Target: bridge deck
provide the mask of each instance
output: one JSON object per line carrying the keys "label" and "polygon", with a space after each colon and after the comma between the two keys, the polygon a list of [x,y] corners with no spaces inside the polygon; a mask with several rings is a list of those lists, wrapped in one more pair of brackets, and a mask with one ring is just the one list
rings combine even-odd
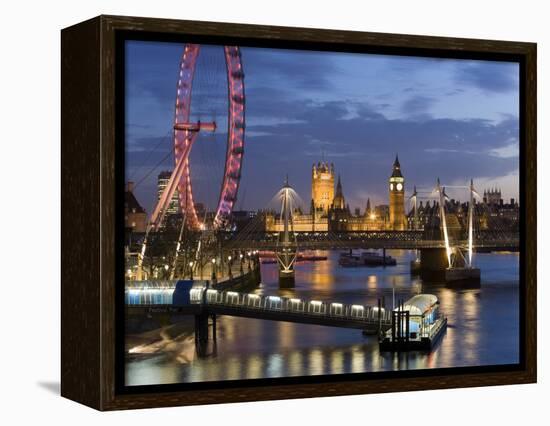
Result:
{"label": "bridge deck", "polygon": [[[297,243],[301,249],[328,249],[332,248],[341,249],[346,248],[383,249],[411,249],[444,248],[446,243],[440,238],[436,238],[421,231],[372,231],[342,232],[336,233],[330,232],[296,233]],[[474,235],[474,248],[501,250],[517,250],[519,246],[519,233],[512,231],[501,232],[479,231]],[[227,249],[250,249],[267,250],[276,249],[278,242],[277,233],[257,232],[244,237],[237,236],[227,239],[224,244]],[[468,246],[467,236],[463,235],[460,239],[451,241],[453,246]]]}
{"label": "bridge deck", "polygon": [[196,287],[190,290],[191,303],[187,305],[175,305],[163,302],[151,303],[151,299],[133,299],[135,302],[126,304],[126,312],[131,315],[162,314],[197,315],[206,314],[225,315],[266,320],[280,321],[336,327],[358,329],[368,332],[376,332],[380,329],[384,331],[391,327],[391,312],[382,308],[353,304],[346,304],[313,300],[309,301],[296,298],[288,298],[276,296],[263,296],[232,291],[221,291],[200,287]]}
{"label": "bridge deck", "polygon": [[191,290],[191,304],[200,305],[206,312],[219,315],[227,315],[252,318],[329,326],[336,327],[360,329],[373,332],[378,330],[379,325],[383,331],[391,326],[391,312],[382,308],[379,312],[377,307],[358,305],[351,305],[333,302],[307,301],[296,298],[288,298],[276,296],[262,296],[255,294],[249,294],[230,291],[219,291],[212,289],[200,289],[196,288]]}

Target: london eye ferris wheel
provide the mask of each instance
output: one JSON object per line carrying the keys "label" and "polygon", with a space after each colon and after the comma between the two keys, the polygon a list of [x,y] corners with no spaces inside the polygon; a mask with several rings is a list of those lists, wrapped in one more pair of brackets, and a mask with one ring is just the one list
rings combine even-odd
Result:
{"label": "london eye ferris wheel", "polygon": [[[209,158],[215,155],[208,141],[209,133],[218,132],[218,144],[224,146],[223,165],[216,165],[220,170],[207,170],[203,164],[197,166],[198,172],[207,183],[202,192],[217,192],[217,198],[211,207],[214,213],[210,225],[216,228],[223,226],[235,206],[240,180],[244,153],[245,107],[244,74],[239,46],[202,46],[198,44],[186,44],[179,65],[174,120],[174,151],[176,167],[181,164],[180,174],[175,178],[179,195],[179,207],[186,220],[187,226],[194,229],[204,229],[206,219],[197,210],[194,190],[196,186],[194,180],[192,146],[200,144],[205,157]],[[215,185],[212,176],[218,181],[219,191],[215,191]],[[201,51],[208,51],[203,56],[202,63],[199,59]],[[209,175],[209,180],[204,178],[205,173]],[[226,125],[226,131],[220,125]]]}

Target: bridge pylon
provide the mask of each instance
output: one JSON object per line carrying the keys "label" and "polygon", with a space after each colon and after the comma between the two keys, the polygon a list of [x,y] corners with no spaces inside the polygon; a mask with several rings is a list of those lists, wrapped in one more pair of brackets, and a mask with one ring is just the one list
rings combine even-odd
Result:
{"label": "bridge pylon", "polygon": [[295,279],[295,273],[294,268],[297,256],[298,248],[296,236],[294,231],[293,216],[293,197],[294,190],[289,185],[287,176],[284,187],[280,190],[281,208],[281,220],[283,223],[283,231],[279,233],[277,242],[276,255],[279,267],[279,283],[280,287],[294,287]]}
{"label": "bridge pylon", "polygon": [[438,177],[435,191],[439,197],[439,206],[440,226],[443,239],[443,248],[430,248],[421,250],[420,270],[424,278],[431,278],[432,273],[436,272],[437,281],[441,277],[445,283],[452,283],[461,282],[469,284],[479,284],[480,280],[480,269],[473,266],[474,241],[473,222],[475,196],[478,196],[473,185],[473,179],[468,186],[469,194],[469,205],[466,225],[467,229],[467,240],[465,245],[458,242],[451,243],[451,236],[449,232],[445,209],[445,204],[448,198],[445,192],[445,187],[441,185]]}

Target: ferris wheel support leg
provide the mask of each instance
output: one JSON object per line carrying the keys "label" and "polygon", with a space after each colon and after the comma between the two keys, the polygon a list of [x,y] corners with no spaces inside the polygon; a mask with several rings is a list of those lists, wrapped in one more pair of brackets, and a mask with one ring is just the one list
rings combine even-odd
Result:
{"label": "ferris wheel support leg", "polygon": [[146,229],[145,235],[140,253],[138,256],[138,261],[136,275],[136,280],[141,281],[143,276],[143,262],[145,255],[149,233],[158,228],[163,219],[169,204],[174,194],[176,188],[185,168],[185,164],[192,145],[197,135],[193,134],[189,141],[183,154],[179,159],[174,170],[171,175],[169,180],[152,214]]}
{"label": "ferris wheel support leg", "polygon": [[151,222],[154,228],[157,228],[164,216],[177,187],[177,185],[180,180],[185,169],[185,164],[192,146],[197,134],[193,134],[188,143],[183,154],[179,158],[167,184],[165,189],[162,194],[151,216]]}
{"label": "ferris wheel support leg", "polygon": [[174,279],[177,263],[181,247],[184,230],[186,222],[186,216],[184,213],[184,215],[181,226],[175,253],[174,259],[171,270],[170,276],[170,280]]}

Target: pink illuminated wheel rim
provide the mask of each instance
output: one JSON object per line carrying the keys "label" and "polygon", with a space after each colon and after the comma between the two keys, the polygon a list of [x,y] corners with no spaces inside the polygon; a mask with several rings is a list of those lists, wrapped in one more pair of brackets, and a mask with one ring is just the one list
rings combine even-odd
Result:
{"label": "pink illuminated wheel rim", "polygon": [[[224,171],[219,197],[213,223],[214,228],[218,229],[224,226],[235,205],[240,181],[244,149],[245,115],[244,75],[242,65],[240,49],[236,46],[224,46],[224,51],[228,88],[228,132]],[[175,110],[174,127],[174,143],[175,159],[177,164],[182,155],[186,155],[184,170],[178,185],[179,201],[182,214],[185,214],[188,226],[194,229],[202,229],[204,224],[198,216],[194,205],[192,185],[189,162],[189,154],[197,133],[185,128],[189,122],[191,113],[191,94],[197,59],[200,52],[200,44],[186,44],[180,63]]]}

